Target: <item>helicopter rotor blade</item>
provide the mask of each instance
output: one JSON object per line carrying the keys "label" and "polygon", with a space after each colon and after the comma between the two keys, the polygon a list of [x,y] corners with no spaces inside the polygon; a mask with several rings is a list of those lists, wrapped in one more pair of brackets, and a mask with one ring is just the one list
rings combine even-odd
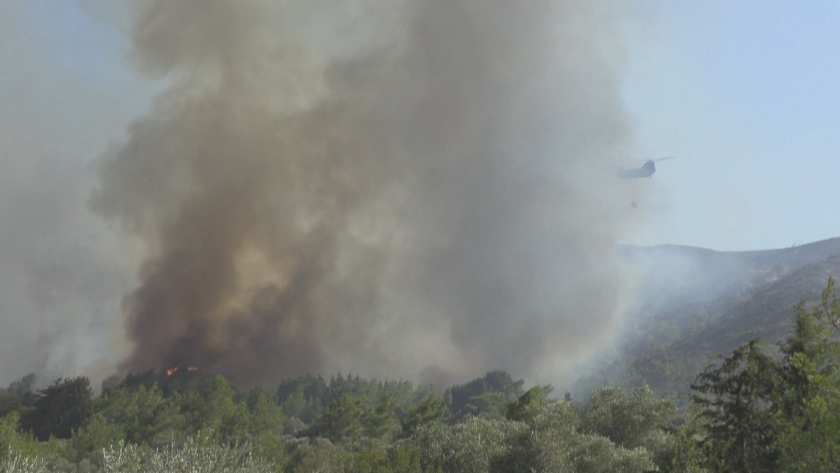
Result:
{"label": "helicopter rotor blade", "polygon": [[664,160],[675,159],[676,157],[674,156],[669,157],[661,158],[653,160],[654,161],[656,162]]}

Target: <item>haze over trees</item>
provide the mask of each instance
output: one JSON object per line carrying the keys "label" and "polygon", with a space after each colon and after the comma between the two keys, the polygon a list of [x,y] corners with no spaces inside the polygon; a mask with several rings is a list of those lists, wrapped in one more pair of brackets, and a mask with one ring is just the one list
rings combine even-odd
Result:
{"label": "haze over trees", "polygon": [[515,472],[528,471],[623,472],[668,471],[713,472],[834,472],[840,459],[840,304],[832,278],[818,303],[808,307],[803,301],[795,309],[792,331],[776,347],[754,338],[730,353],[713,358],[692,384],[690,399],[679,409],[675,397],[661,397],[648,387],[629,389],[605,387],[580,400],[554,398],[552,386],[525,387],[504,371],[495,370],[469,382],[449,387],[441,394],[433,386],[339,374],[328,378],[307,374],[284,380],[275,388],[238,389],[221,376],[201,370],[135,374],[95,398],[86,377],[60,379],[40,389],[34,389],[32,374],[0,390],[0,471],[134,472],[147,471],[192,471],[291,472],[327,471],[344,472]]}

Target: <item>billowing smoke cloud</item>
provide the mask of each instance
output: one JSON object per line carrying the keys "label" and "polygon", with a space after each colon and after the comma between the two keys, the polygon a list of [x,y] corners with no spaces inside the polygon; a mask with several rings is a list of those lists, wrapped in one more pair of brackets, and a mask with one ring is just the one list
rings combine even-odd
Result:
{"label": "billowing smoke cloud", "polygon": [[216,370],[244,383],[269,383],[300,372],[348,372],[446,382],[501,367],[521,376],[556,373],[578,356],[608,339],[624,302],[626,284],[612,248],[632,214],[629,191],[612,176],[619,163],[631,155],[632,135],[620,95],[622,9],[588,2],[431,0],[422,2],[275,2],[211,0],[159,1],[140,4],[133,33],[134,55],[141,71],[168,84],[148,116],[132,124],[128,140],[100,160],[101,183],[91,201],[92,210],[143,240],[147,256],[139,271],[139,285],[122,301],[133,348],[120,373],[190,364]]}

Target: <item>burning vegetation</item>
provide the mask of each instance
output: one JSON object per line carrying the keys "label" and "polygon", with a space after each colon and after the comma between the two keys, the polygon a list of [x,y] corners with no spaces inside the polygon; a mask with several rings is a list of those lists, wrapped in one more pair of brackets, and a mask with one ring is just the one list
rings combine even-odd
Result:
{"label": "burning vegetation", "polygon": [[[176,366],[167,370],[166,369],[167,376],[171,376],[176,373],[179,369],[179,368],[180,367]],[[193,372],[198,371],[198,367],[193,366],[189,366],[187,369],[188,372]]]}

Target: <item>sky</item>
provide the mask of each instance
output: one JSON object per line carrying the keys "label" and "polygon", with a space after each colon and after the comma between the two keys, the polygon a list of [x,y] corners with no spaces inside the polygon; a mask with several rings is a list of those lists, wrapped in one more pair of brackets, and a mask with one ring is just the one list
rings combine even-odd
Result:
{"label": "sky", "polygon": [[[608,181],[617,187],[603,194],[621,209],[621,219],[635,221],[616,235],[616,242],[641,245],[680,244],[730,251],[782,248],[840,236],[840,221],[834,217],[840,172],[840,61],[836,57],[840,40],[840,6],[835,2],[636,1],[614,10],[628,16],[618,37],[620,94],[630,125],[628,153],[596,159],[606,175],[613,176],[617,166],[638,167],[648,159],[677,156],[659,164],[652,180]],[[124,298],[136,285],[146,242],[121,232],[116,223],[90,211],[91,196],[101,184],[97,164],[132,135],[132,123],[149,114],[155,96],[167,88],[166,80],[151,80],[131,54],[125,3],[105,1],[0,0],[0,242],[0,292],[4,335],[0,335],[0,385],[23,375],[34,365],[11,368],[6,353],[25,353],[38,366],[54,367],[52,373],[111,373],[114,361],[100,364],[101,352],[123,353],[123,340],[112,337],[125,322],[117,316]],[[596,32],[606,25],[586,25]]]}
{"label": "sky", "polygon": [[[830,218],[837,193],[834,176],[840,175],[840,134],[840,95],[835,88],[840,76],[840,64],[834,53],[840,45],[840,34],[834,26],[840,17],[840,6],[833,2],[742,2],[638,1],[643,18],[629,36],[623,90],[626,106],[635,117],[639,154],[628,160],[626,167],[640,165],[649,158],[676,156],[678,160],[661,163],[653,183],[661,203],[655,203],[655,214],[644,230],[625,239],[631,244],[683,244],[722,250],[748,250],[786,247],[840,235],[840,223]],[[109,129],[87,130],[86,139],[98,141],[87,150],[60,158],[72,165],[92,160],[111,141],[118,140],[130,120],[147,110],[155,86],[136,76],[126,55],[127,42],[119,27],[73,2],[3,0],[4,9],[11,12],[15,28],[5,30],[3,81],[9,99],[23,79],[30,93],[72,96],[56,100],[48,119],[58,121],[63,114],[79,116],[84,103],[85,114],[108,114]],[[46,53],[53,61],[34,62],[26,49]]]}
{"label": "sky", "polygon": [[840,221],[832,217],[839,196],[836,176],[840,175],[840,94],[836,86],[840,77],[840,62],[835,53],[840,45],[840,32],[834,27],[840,16],[840,5],[834,2],[700,2],[680,1],[645,3],[651,15],[646,30],[637,33],[638,42],[628,58],[624,90],[626,105],[636,117],[642,159],[677,155],[678,159],[661,162],[652,183],[666,208],[652,218],[648,227],[627,241],[642,244],[683,244],[725,251],[782,248],[840,236]]}

